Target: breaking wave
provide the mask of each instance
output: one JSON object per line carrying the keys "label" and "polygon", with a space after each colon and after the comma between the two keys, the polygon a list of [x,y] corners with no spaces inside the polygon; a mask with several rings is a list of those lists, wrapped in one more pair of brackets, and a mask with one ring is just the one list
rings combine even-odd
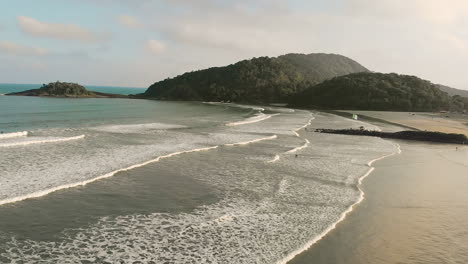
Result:
{"label": "breaking wave", "polygon": [[226,126],[236,126],[250,124],[260,122],[268,119],[274,116],[279,115],[279,113],[275,114],[271,114],[267,115],[262,113],[256,116],[250,117],[244,120],[240,121],[227,123]]}
{"label": "breaking wave", "polygon": [[9,141],[5,143],[0,143],[0,147],[5,147],[24,146],[34,144],[52,143],[69,141],[81,139],[85,138],[85,135],[78,135],[80,136],[68,137],[29,137],[21,138],[21,140],[11,141]]}
{"label": "breaking wave", "polygon": [[95,127],[94,130],[106,132],[117,133],[142,133],[154,130],[164,130],[173,129],[186,128],[186,126],[173,124],[157,123],[145,123],[141,124],[137,124],[119,125],[110,125]]}
{"label": "breaking wave", "polygon": [[1,133],[0,135],[0,139],[6,139],[20,137],[26,136],[28,135],[28,131],[23,131],[19,132],[5,133]]}

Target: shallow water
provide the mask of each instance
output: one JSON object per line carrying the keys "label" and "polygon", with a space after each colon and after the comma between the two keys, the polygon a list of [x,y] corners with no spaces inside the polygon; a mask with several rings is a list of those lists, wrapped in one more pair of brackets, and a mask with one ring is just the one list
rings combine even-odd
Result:
{"label": "shallow water", "polygon": [[[371,169],[368,164],[371,160],[396,153],[396,144],[375,137],[357,141],[349,136],[318,134],[311,132],[314,128],[373,126],[331,115],[281,108],[254,108],[242,106],[113,99],[71,99],[23,98],[30,104],[26,109],[8,109],[13,114],[0,116],[10,132],[28,131],[27,135],[0,140],[13,145],[0,147],[0,201],[0,261],[7,262],[20,260],[33,263],[78,263],[132,262],[209,263],[223,262],[248,263],[284,263],[339,221],[350,207],[360,200],[359,179]],[[85,137],[67,141],[45,142],[44,138],[54,139],[80,136]],[[19,144],[29,140],[43,141],[35,144]]]}

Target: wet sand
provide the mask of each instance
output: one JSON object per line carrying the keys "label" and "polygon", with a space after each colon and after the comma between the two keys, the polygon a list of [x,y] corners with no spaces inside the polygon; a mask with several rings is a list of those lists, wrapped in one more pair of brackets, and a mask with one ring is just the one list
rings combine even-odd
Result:
{"label": "wet sand", "polygon": [[468,233],[466,227],[468,220],[468,147],[456,149],[451,145],[395,141],[401,145],[402,153],[374,163],[376,169],[364,182],[362,187],[365,193],[365,200],[334,230],[324,238],[289,263],[300,264],[305,263],[368,264],[407,263],[468,263]]}

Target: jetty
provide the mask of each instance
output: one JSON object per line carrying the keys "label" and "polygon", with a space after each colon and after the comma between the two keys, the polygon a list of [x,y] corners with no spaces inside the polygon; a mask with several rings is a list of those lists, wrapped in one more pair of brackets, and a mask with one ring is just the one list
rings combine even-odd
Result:
{"label": "jetty", "polygon": [[443,143],[458,144],[468,144],[468,140],[467,136],[463,134],[447,133],[428,131],[409,131],[389,132],[385,132],[370,130],[362,129],[331,129],[321,128],[314,131],[319,133],[340,134],[346,135],[365,136],[371,136],[376,137],[409,140],[423,141]]}

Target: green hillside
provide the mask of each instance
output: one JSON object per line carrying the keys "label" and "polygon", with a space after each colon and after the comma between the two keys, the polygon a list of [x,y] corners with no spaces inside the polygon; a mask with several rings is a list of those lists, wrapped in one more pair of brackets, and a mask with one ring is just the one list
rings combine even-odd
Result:
{"label": "green hillside", "polygon": [[186,73],[176,77],[157,82],[150,86],[147,91],[139,96],[148,97],[165,100],[227,101],[258,103],[286,102],[294,95],[313,85],[334,77],[357,72],[364,72],[369,71],[356,62],[344,56],[332,54],[288,54],[276,58],[262,57],[245,60],[223,67],[215,67],[198,71]]}
{"label": "green hillside", "polygon": [[468,99],[457,96],[451,97],[447,93],[442,91],[435,85],[428,81],[414,76],[365,72],[366,73],[356,73],[331,79],[317,85],[310,87],[294,96],[290,102],[292,106],[303,107],[333,109],[385,110],[400,111],[431,111],[448,110],[459,111],[464,109],[468,109]]}

